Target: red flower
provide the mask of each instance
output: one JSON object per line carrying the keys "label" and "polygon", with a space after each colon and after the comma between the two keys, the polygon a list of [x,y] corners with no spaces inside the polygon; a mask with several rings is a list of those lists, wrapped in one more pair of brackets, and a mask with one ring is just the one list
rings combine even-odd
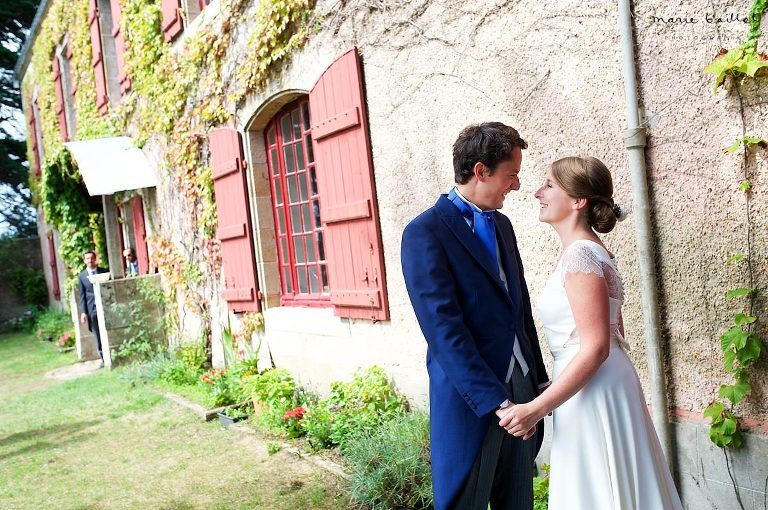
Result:
{"label": "red flower", "polygon": [[306,408],[302,407],[298,407],[293,409],[286,411],[282,417],[282,420],[286,421],[292,418],[297,419],[301,419],[306,412]]}

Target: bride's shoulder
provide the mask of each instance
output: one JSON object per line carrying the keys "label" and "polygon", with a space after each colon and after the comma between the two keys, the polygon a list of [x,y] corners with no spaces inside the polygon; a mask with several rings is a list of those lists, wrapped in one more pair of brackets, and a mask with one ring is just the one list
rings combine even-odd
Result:
{"label": "bride's shoulder", "polygon": [[562,268],[564,273],[593,273],[603,277],[603,264],[605,259],[609,257],[609,253],[599,244],[590,240],[585,239],[572,242],[563,252],[561,259]]}

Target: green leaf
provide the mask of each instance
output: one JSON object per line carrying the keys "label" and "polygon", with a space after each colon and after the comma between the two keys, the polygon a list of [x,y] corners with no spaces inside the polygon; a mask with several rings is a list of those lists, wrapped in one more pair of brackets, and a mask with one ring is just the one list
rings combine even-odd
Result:
{"label": "green leaf", "polygon": [[720,336],[721,348],[724,352],[733,348],[734,345],[737,348],[743,348],[746,342],[748,335],[748,333],[744,331],[738,326],[734,326]]}
{"label": "green leaf", "polygon": [[722,416],[725,409],[724,404],[718,401],[714,401],[711,405],[704,410],[703,415],[706,418],[710,418],[713,424],[721,422],[723,418]]}
{"label": "green leaf", "polygon": [[751,391],[751,386],[746,382],[738,382],[733,385],[721,385],[719,392],[719,398],[726,398],[731,401],[733,405],[738,404],[743,398],[746,395]]}
{"label": "green leaf", "polygon": [[735,355],[741,366],[745,366],[751,362],[758,359],[762,353],[763,347],[761,340],[756,335],[750,334],[747,339],[744,346],[740,349],[736,351]]}
{"label": "green leaf", "polygon": [[742,326],[746,324],[750,324],[756,322],[756,317],[747,315],[739,313],[734,316],[734,321],[737,326]]}
{"label": "green leaf", "polygon": [[746,53],[736,70],[751,77],[754,77],[756,72],[758,72],[761,68],[768,67],[768,62],[761,60],[757,54],[753,53]]}
{"label": "green leaf", "polygon": [[733,372],[734,368],[734,362],[736,359],[736,352],[729,348],[723,351],[723,365],[724,369],[728,372]]}
{"label": "green leaf", "polygon": [[740,138],[735,140],[733,144],[729,146],[722,149],[723,152],[727,152],[731,154],[733,154],[737,153],[741,146],[744,140]]}
{"label": "green leaf", "polygon": [[733,264],[733,263],[742,261],[745,258],[743,254],[739,252],[737,252],[727,258],[726,261],[727,264]]}
{"label": "green leaf", "polygon": [[732,298],[749,297],[754,293],[754,289],[750,288],[738,288],[727,291],[726,295],[728,298]]}
{"label": "green leaf", "polygon": [[749,180],[744,180],[739,184],[738,189],[739,191],[746,192],[751,190],[751,184]]}
{"label": "green leaf", "polygon": [[730,417],[726,417],[721,425],[721,430],[723,434],[732,435],[737,431],[737,422],[734,418]]}
{"label": "green leaf", "polygon": [[726,54],[719,56],[712,62],[704,68],[704,72],[710,73],[715,75],[715,81],[714,92],[717,92],[718,88],[724,81],[727,74],[732,71],[735,66],[736,68],[745,51],[739,48],[729,50]]}

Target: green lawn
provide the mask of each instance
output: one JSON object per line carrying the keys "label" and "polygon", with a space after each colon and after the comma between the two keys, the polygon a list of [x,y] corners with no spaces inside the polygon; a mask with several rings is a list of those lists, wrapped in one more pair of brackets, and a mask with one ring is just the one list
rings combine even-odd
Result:
{"label": "green lawn", "polygon": [[64,382],[44,378],[45,372],[75,362],[74,353],[58,354],[50,344],[40,343],[31,336],[0,336],[0,508],[5,509],[239,509],[243,508],[276,509],[346,509],[352,506],[332,475],[310,463],[286,452],[268,456],[265,441],[256,436],[221,430],[216,422],[205,423],[198,417],[142,385],[134,386],[120,375],[120,369],[111,372],[103,370],[91,375]]}

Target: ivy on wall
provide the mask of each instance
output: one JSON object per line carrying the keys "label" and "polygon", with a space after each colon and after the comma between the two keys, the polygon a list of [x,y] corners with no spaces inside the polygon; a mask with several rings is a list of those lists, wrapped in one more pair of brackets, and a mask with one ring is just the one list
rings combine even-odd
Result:
{"label": "ivy on wall", "polygon": [[[749,380],[750,369],[761,356],[764,350],[763,342],[754,332],[758,319],[754,314],[754,302],[757,291],[753,284],[754,276],[751,260],[751,241],[753,225],[750,216],[750,204],[752,185],[746,173],[748,153],[755,147],[765,147],[768,142],[760,137],[743,135],[722,152],[736,154],[743,146],[745,174],[737,189],[745,194],[747,224],[747,254],[737,253],[728,258],[727,264],[745,264],[749,281],[748,286],[727,290],[727,298],[744,301],[746,310],[734,314],[732,326],[719,337],[723,359],[723,369],[732,379],[732,384],[721,384],[717,398],[705,409],[703,415],[711,420],[710,438],[713,443],[722,448],[740,448],[744,442],[736,407],[752,390]],[[768,0],[754,0],[748,19],[750,27],[746,41],[738,48],[721,51],[712,63],[703,70],[715,75],[715,93],[729,76],[735,83],[737,93],[741,102],[740,83],[747,79],[754,79],[757,74],[768,66],[768,58],[757,51],[758,39],[761,35],[760,24],[763,13],[768,7]]]}
{"label": "ivy on wall", "polygon": [[[67,209],[70,200],[76,205],[54,225],[61,231],[65,263],[70,267],[79,267],[81,251],[86,242],[100,244],[92,229],[104,228],[98,220],[87,216],[82,201],[69,192],[59,176],[65,175],[73,179],[77,172],[70,159],[62,156],[51,64],[56,46],[67,33],[72,42],[72,75],[76,85],[77,140],[129,133],[140,147],[151,140],[162,147],[161,170],[172,188],[183,200],[195,239],[185,240],[202,249],[202,261],[207,267],[205,273],[198,264],[184,257],[173,242],[158,233],[150,241],[154,261],[162,272],[169,294],[183,289],[183,301],[193,304],[204,318],[207,314],[207,298],[192,289],[211,277],[218,279],[221,261],[220,246],[215,237],[217,224],[214,193],[205,135],[211,128],[230,121],[237,106],[252,91],[263,90],[272,72],[307,40],[309,18],[315,3],[311,0],[285,0],[259,3],[254,18],[243,14],[253,3],[246,0],[221,0],[220,12],[173,47],[164,41],[161,26],[162,15],[159,0],[122,0],[121,28],[126,42],[126,72],[131,81],[131,90],[103,118],[96,109],[95,81],[90,63],[91,55],[89,27],[87,22],[88,0],[54,0],[33,47],[31,65],[22,87],[26,98],[37,90],[43,132],[45,136],[43,178],[31,184],[37,195],[48,197],[40,202],[46,214]],[[247,18],[250,36],[243,55],[233,54],[233,43],[238,37],[238,23]]]}

